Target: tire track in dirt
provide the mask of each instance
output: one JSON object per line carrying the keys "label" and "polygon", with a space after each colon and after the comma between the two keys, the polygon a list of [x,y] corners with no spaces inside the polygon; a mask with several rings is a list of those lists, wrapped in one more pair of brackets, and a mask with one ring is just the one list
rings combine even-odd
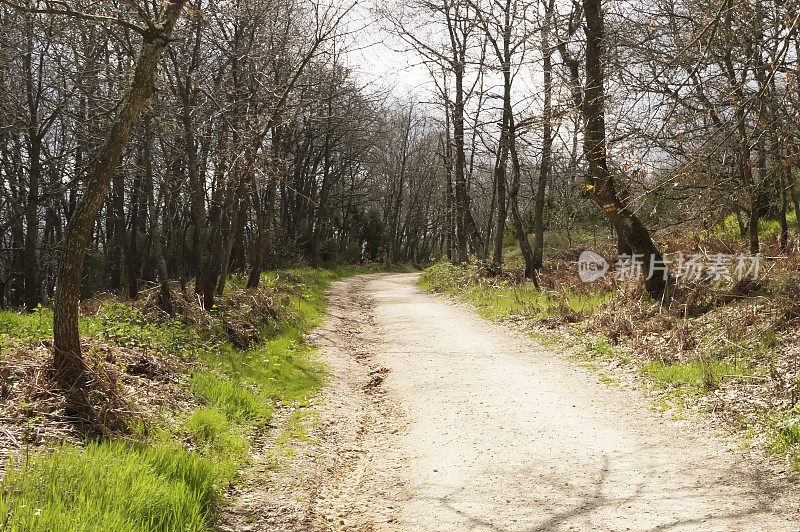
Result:
{"label": "tire track in dirt", "polygon": [[[240,487],[220,520],[219,531],[252,531],[289,532],[315,530],[375,530],[391,520],[391,510],[384,502],[392,499],[396,486],[380,480],[397,476],[386,471],[400,467],[399,462],[389,462],[381,452],[401,430],[400,414],[388,403],[382,385],[390,370],[376,363],[373,356],[377,335],[373,314],[375,301],[364,291],[370,277],[360,276],[332,285],[328,298],[328,315],[323,325],[314,331],[311,338],[328,370],[328,382],[307,416],[300,419],[300,427],[289,427],[296,412],[283,409],[275,436],[253,452],[254,464],[248,476],[257,478]],[[306,433],[284,447],[278,434],[289,430]]]}

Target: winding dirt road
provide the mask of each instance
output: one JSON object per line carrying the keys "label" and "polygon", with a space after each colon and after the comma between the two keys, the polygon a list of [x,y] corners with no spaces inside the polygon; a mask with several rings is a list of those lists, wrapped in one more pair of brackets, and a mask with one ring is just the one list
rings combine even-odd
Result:
{"label": "winding dirt road", "polygon": [[655,415],[640,392],[605,386],[595,375],[528,339],[479,318],[417,288],[415,275],[360,276],[334,285],[330,297],[330,319],[314,336],[332,376],[309,428],[309,441],[298,446],[290,463],[248,495],[249,502],[240,508],[242,515],[256,515],[245,530],[529,531],[547,530],[800,530],[797,489],[746,455],[700,429],[683,427]]}

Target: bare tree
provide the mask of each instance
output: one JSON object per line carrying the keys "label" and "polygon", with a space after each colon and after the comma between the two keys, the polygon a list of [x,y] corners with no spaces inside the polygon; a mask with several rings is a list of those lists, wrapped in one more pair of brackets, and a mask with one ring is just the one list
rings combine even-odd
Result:
{"label": "bare tree", "polygon": [[[57,379],[64,389],[85,388],[86,380],[78,329],[78,306],[84,256],[95,217],[100,209],[110,186],[112,176],[119,164],[122,152],[138,119],[141,110],[154,91],[157,68],[162,54],[169,42],[172,31],[183,9],[184,0],[176,0],[166,3],[157,17],[145,19],[146,27],[140,27],[125,22],[126,27],[133,29],[141,35],[142,43],[130,83],[119,102],[119,112],[113,121],[104,144],[97,154],[85,186],[85,191],[70,219],[65,234],[54,307],[54,341],[55,345],[53,365]],[[55,14],[73,14],[57,10],[44,9]]]}
{"label": "bare tree", "polygon": [[[470,208],[470,197],[467,185],[467,162],[465,140],[465,108],[476,87],[468,85],[467,76],[470,50],[474,45],[477,23],[475,9],[471,2],[459,0],[445,0],[438,2],[420,1],[409,7],[411,13],[421,13],[431,19],[421,21],[407,20],[392,13],[390,8],[384,9],[384,16],[392,22],[398,34],[429,62],[435,63],[434,73],[444,69],[447,73],[438,84],[440,94],[445,100],[448,107],[447,113],[452,123],[452,137],[449,137],[453,151],[453,180],[456,248],[459,262],[466,262],[469,258],[469,240],[471,239],[477,255],[482,255],[483,241],[479,233]],[[428,38],[431,25],[440,26],[446,38],[441,42],[431,42]],[[452,91],[448,86],[452,74]]]}
{"label": "bare tree", "polygon": [[586,24],[586,79],[584,87],[583,106],[585,121],[585,145],[584,149],[589,166],[589,175],[583,192],[595,200],[602,208],[615,228],[631,247],[632,251],[643,258],[642,266],[647,290],[655,299],[665,297],[669,279],[663,257],[652,241],[649,232],[635,214],[621,202],[617,195],[613,178],[608,167],[606,149],[604,80],[604,24],[601,0],[583,0],[583,8]]}

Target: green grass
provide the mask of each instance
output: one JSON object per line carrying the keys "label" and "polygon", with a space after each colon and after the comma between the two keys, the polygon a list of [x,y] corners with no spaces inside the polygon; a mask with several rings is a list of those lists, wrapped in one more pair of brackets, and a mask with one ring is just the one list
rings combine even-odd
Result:
{"label": "green grass", "polygon": [[793,466],[796,470],[800,470],[800,414],[796,410],[780,417],[780,419],[774,419],[770,425],[774,427],[774,431],[769,435],[769,446],[772,451],[778,454],[789,454],[793,459]]}
{"label": "green grass", "polygon": [[[233,481],[247,455],[249,434],[270,421],[275,403],[306,403],[323,382],[324,369],[314,360],[303,335],[321,322],[325,308],[325,292],[331,282],[353,275],[357,270],[323,270],[303,269],[264,274],[264,282],[284,289],[280,322],[271,324],[263,333],[266,341],[246,351],[237,350],[218,336],[219,331],[197,331],[177,321],[160,324],[150,323],[140,312],[123,304],[108,304],[98,318],[81,320],[81,332],[129,347],[153,349],[185,358],[200,357],[206,365],[192,374],[189,385],[203,406],[189,415],[176,427],[150,437],[146,442],[109,441],[82,446],[64,445],[6,465],[9,472],[0,485],[0,522],[2,530],[63,530],[176,531],[205,530],[223,487]],[[30,315],[0,312],[0,339],[33,342],[52,335],[52,315],[48,309]]]}
{"label": "green grass", "polygon": [[468,277],[476,268],[472,265],[464,265],[460,266],[454,265],[446,261],[442,261],[435,264],[424,271],[418,282],[419,286],[426,290],[438,292],[445,292],[451,290],[456,290],[470,283]]}
{"label": "green grass", "polygon": [[649,377],[656,386],[663,387],[687,387],[691,389],[707,391],[714,388],[725,379],[735,379],[741,377],[753,376],[754,372],[749,365],[742,363],[714,359],[707,361],[698,361],[680,362],[668,364],[663,362],[653,362],[641,368],[642,373]]}
{"label": "green grass", "polygon": [[[749,237],[746,233],[743,237],[740,230],[737,218],[735,214],[731,214],[725,218],[722,222],[714,227],[714,231],[718,234],[727,236],[741,242],[746,242]],[[778,237],[781,232],[780,222],[776,220],[766,219],[759,220],[759,235],[763,237]],[[798,223],[795,211],[791,210],[787,212],[787,223],[790,233],[795,232],[798,227]],[[744,220],[747,225],[748,222],[748,214],[743,214]]]}
{"label": "green grass", "polygon": [[6,310],[0,310],[0,339],[4,339],[7,341],[13,339],[24,344],[30,344],[38,340],[52,335],[52,310],[39,308],[35,312],[29,313],[18,313]]}
{"label": "green grass", "polygon": [[206,528],[210,510],[218,499],[220,485],[231,478],[232,469],[222,470],[220,465],[196,452],[190,452],[177,442],[163,439],[152,445],[133,444],[117,441],[88,445],[84,447],[68,446],[59,447],[46,454],[35,455],[26,462],[10,462],[0,498],[0,521],[3,530],[102,531],[202,530]]}
{"label": "green grass", "polygon": [[516,316],[524,316],[531,319],[540,319],[556,316],[565,309],[578,313],[588,313],[609,301],[612,296],[608,293],[585,294],[569,293],[554,295],[541,292],[531,283],[515,286],[505,282],[496,287],[477,282],[472,274],[475,266],[456,266],[442,261],[425,270],[419,281],[419,285],[426,290],[454,295],[474,306],[480,315],[486,319],[498,320]]}
{"label": "green grass", "polygon": [[[619,348],[613,344],[610,340],[602,336],[587,336],[584,340],[584,348],[588,351],[595,357],[606,359],[616,358],[619,353]],[[630,363],[630,357],[624,357],[619,360],[623,364]]]}
{"label": "green grass", "polygon": [[[31,345],[42,339],[53,336],[53,316],[52,309],[39,307],[30,313],[20,313],[8,310],[0,310],[0,340],[5,339],[7,342],[12,339],[26,345]],[[82,336],[95,336],[99,326],[96,319],[79,318],[79,330]]]}
{"label": "green grass", "polygon": [[564,307],[574,312],[588,312],[606,302],[610,296],[606,294],[597,294],[589,296],[582,294],[571,293],[563,294],[553,297],[539,291],[531,284],[527,284],[520,287],[508,288],[491,288],[475,286],[462,292],[461,297],[478,308],[483,316],[493,319],[501,319],[519,315],[534,319],[542,319],[558,315]]}
{"label": "green grass", "polygon": [[771,453],[787,457],[791,468],[795,472],[800,471],[800,406],[785,410],[780,410],[763,406],[758,407],[754,419],[747,427],[745,435],[748,440],[765,448]]}
{"label": "green grass", "polygon": [[[197,446],[205,446],[221,465],[227,465],[231,467],[221,467],[223,471],[236,467],[236,460],[247,452],[249,445],[243,426],[235,424],[229,417],[215,408],[207,407],[195,411],[188,419],[182,430]],[[227,473],[224,477],[230,477]]]}

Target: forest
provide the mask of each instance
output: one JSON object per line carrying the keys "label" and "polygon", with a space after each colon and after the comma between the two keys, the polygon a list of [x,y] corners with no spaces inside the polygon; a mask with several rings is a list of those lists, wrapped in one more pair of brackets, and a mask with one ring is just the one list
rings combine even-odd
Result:
{"label": "forest", "polygon": [[[0,0],[0,433],[1,437],[0,526],[12,530],[163,530],[244,529],[227,498],[272,423],[296,423],[294,409],[311,408],[313,397],[336,389],[336,363],[316,360],[311,335],[327,313],[358,321],[336,298],[362,301],[371,328],[381,320],[382,288],[362,288],[359,279],[384,272],[419,272],[420,287],[469,306],[480,315],[574,350],[604,378],[626,373],[671,406],[716,419],[795,471],[800,467],[800,348],[800,3],[796,0],[113,0]],[[346,525],[321,520],[319,508],[300,522],[262,523],[262,530],[372,530],[363,513]],[[121,476],[93,493],[99,463],[133,456],[141,487]],[[365,390],[378,389],[395,370],[368,359]],[[107,502],[125,485],[130,511]],[[355,283],[326,305],[331,283]],[[173,484],[152,504],[147,500],[164,477]],[[74,487],[73,500],[46,487],[68,482]],[[434,528],[406,523],[397,530]]]}
{"label": "forest", "polygon": [[[796,185],[797,64],[796,7],[790,2],[644,2],[629,12],[626,2],[610,2],[596,29],[583,22],[595,15],[580,5],[511,1],[503,3],[411,2],[372,9],[373,20],[352,19],[357,5],[322,5],[279,2],[185,5],[171,13],[149,5],[93,9],[47,2],[32,7],[3,2],[2,248],[0,276],[4,306],[31,309],[55,297],[62,246],[81,198],[90,208],[75,235],[87,243],[81,295],[119,289],[135,300],[142,282],[195,279],[208,309],[232,272],[249,271],[255,286],[259,270],[300,261],[313,265],[362,261],[421,264],[440,257],[502,264],[502,239],[512,232],[521,242],[527,278],[542,267],[545,229],[560,230],[573,244],[588,228],[610,228],[638,252],[653,253],[646,240],[682,225],[705,231],[733,216],[753,255],[759,251],[759,224],[779,222],[782,250],[790,249],[789,218],[800,206]],[[358,41],[358,24],[379,24],[430,73],[429,95],[418,101],[369,84],[347,64]],[[163,22],[167,42],[145,66],[148,31]],[[620,217],[604,216],[603,205],[618,203]],[[606,198],[605,173],[614,177]]]}

